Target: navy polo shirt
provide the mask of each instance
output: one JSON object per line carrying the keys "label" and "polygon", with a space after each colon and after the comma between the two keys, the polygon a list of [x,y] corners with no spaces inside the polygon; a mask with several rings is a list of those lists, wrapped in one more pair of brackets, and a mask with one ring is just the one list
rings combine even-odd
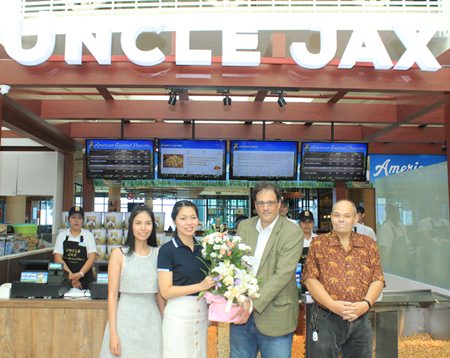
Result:
{"label": "navy polo shirt", "polygon": [[202,249],[201,244],[194,239],[194,249],[193,251],[187,246],[175,235],[170,242],[165,243],[159,250],[157,266],[159,271],[170,271],[173,275],[173,286],[186,286],[199,283],[207,276],[203,273],[208,271],[208,267],[202,262],[203,258],[201,252]]}

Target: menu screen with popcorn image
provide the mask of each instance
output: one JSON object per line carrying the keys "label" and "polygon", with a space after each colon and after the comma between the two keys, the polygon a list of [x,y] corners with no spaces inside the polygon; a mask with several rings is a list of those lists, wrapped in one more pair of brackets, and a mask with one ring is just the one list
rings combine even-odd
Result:
{"label": "menu screen with popcorn image", "polygon": [[158,149],[159,157],[158,166],[159,164],[158,177],[168,179],[184,179],[205,180],[210,179],[225,180],[226,170],[225,166],[226,150],[226,141],[220,140],[176,140],[160,139]]}

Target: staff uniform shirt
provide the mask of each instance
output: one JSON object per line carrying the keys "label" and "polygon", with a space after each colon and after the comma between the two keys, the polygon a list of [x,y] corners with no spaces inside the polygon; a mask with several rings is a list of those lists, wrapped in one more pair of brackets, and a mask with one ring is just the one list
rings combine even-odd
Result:
{"label": "staff uniform shirt", "polygon": [[[200,283],[205,277],[205,272],[209,271],[207,265],[201,260],[204,260],[201,253],[202,247],[200,243],[194,238],[194,249],[193,251],[187,246],[175,235],[170,241],[161,246],[159,250],[157,266],[158,271],[163,271],[172,272],[173,276],[172,280],[174,286],[186,286]],[[193,296],[199,295],[196,292]]]}
{"label": "staff uniform shirt", "polygon": [[318,236],[318,235],[312,232],[311,235],[310,239],[308,239],[305,237],[304,236],[304,241],[303,248],[309,248],[310,245],[314,237]]}
{"label": "staff uniform shirt", "polygon": [[336,233],[333,231],[329,233],[315,237],[310,245],[305,267],[302,277],[303,282],[309,279],[316,279],[323,285],[327,293],[335,300],[342,300],[352,302],[357,302],[364,299],[370,285],[375,281],[384,281],[384,277],[381,265],[380,257],[376,242],[367,236],[352,232],[348,252],[344,249]]}
{"label": "staff uniform shirt", "polygon": [[370,227],[360,223],[356,223],[354,227],[354,231],[357,233],[365,235],[370,237],[375,241],[377,241],[377,238],[375,233],[373,229]]}
{"label": "staff uniform shirt", "polygon": [[[70,229],[65,230],[59,233],[56,239],[55,246],[52,254],[59,254],[63,255],[64,253],[63,247],[63,243],[68,235],[68,241],[77,242],[80,246],[85,246],[88,254],[92,253],[97,252],[95,240],[91,232],[86,230],[82,229],[79,236],[75,237],[71,234]],[[80,239],[82,235],[83,241],[81,244]]]}

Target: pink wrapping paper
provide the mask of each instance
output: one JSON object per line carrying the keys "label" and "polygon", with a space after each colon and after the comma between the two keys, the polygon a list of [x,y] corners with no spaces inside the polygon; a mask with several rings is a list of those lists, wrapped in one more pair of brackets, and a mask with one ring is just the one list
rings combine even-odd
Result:
{"label": "pink wrapping paper", "polygon": [[227,299],[222,296],[215,295],[207,291],[204,296],[209,304],[208,317],[210,321],[223,322],[233,322],[237,321],[237,316],[233,321],[232,317],[235,316],[239,309],[239,306],[235,304],[232,305],[230,311],[226,312]]}

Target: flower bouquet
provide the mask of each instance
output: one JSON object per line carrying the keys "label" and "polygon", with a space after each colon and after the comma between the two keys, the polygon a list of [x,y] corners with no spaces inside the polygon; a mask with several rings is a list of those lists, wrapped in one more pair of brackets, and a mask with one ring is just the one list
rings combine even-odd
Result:
{"label": "flower bouquet", "polygon": [[253,257],[249,256],[251,249],[248,245],[242,244],[240,236],[229,236],[227,232],[214,232],[204,237],[202,241],[202,254],[209,267],[209,274],[216,283],[209,291],[205,293],[205,297],[209,304],[209,320],[221,322],[232,322],[232,318],[236,313],[238,309],[237,304],[244,302],[248,298],[255,298],[259,297],[259,290],[258,281],[252,271],[251,262]]}

